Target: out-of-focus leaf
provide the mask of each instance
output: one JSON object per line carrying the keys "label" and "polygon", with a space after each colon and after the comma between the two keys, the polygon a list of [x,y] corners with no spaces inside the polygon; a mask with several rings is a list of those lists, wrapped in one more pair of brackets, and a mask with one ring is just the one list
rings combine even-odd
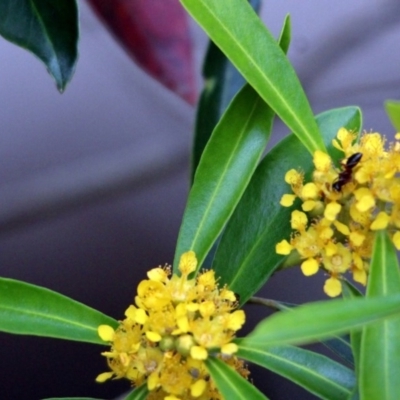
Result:
{"label": "out-of-focus leaf", "polygon": [[79,35],[77,6],[75,0],[59,0],[55,1],[41,0],[0,0],[0,34],[6,39],[30,51],[43,61],[48,70],[55,80],[59,91],[63,91],[73,75],[78,56],[77,45]]}
{"label": "out-of-focus leaf", "polygon": [[191,249],[196,252],[200,267],[211,247],[219,235],[240,199],[255,169],[269,138],[274,114],[271,109],[267,106],[251,86],[246,85],[236,96],[215,129],[204,151],[191,189],[179,234],[173,267],[176,271],[181,254]]}
{"label": "out-of-focus leaf", "polygon": [[206,367],[218,389],[225,399],[244,400],[268,400],[266,396],[261,393],[255,386],[241,376],[232,368],[219,359],[209,357],[206,361]]}
{"label": "out-of-focus leaf", "polygon": [[181,0],[182,3],[211,38],[222,50],[242,74],[249,84],[253,86],[258,93],[283,121],[298,137],[303,145],[312,153],[317,149],[324,150],[325,148],[313,114],[303,90],[294,70],[280,47],[249,4],[242,0],[232,0],[226,2],[211,0]]}
{"label": "out-of-focus leaf", "polygon": [[354,359],[351,346],[349,336],[343,337],[335,337],[335,338],[323,341],[321,343],[335,354],[352,367],[354,367]]}
{"label": "out-of-focus leaf", "polygon": [[[377,399],[394,400],[400,399],[400,386],[398,380],[400,373],[400,343],[399,339],[400,325],[400,316],[396,318],[386,319],[375,324],[364,328],[362,333],[359,372],[359,381],[360,399],[365,400]],[[398,258],[393,244],[385,230],[379,231],[376,235],[367,288],[366,298],[369,300],[391,298],[400,293],[400,275]]]}
{"label": "out-of-focus leaf", "polygon": [[145,400],[148,396],[149,392],[147,387],[147,383],[145,383],[140,386],[136,388],[127,395],[124,399],[125,400]]}
{"label": "out-of-focus leaf", "polygon": [[393,125],[398,132],[400,132],[400,101],[391,100],[387,100],[385,103],[385,108],[388,115]]}
{"label": "out-of-focus leaf", "polygon": [[0,278],[0,331],[18,334],[43,336],[78,341],[87,342],[104,345],[97,332],[98,325],[107,324],[116,327],[118,322],[96,310],[60,294],[45,288],[6,278]]}
{"label": "out-of-focus leaf", "polygon": [[[284,180],[285,173],[292,168],[299,169],[309,174],[313,169],[312,158],[294,135],[289,135],[270,151],[257,168],[241,200],[227,225],[220,242],[214,259],[213,268],[221,279],[221,284],[227,284],[231,290],[240,295],[240,303],[244,304],[266,281],[272,273],[285,259],[274,251],[277,242],[289,238],[291,230],[290,221],[291,208],[285,208],[280,205],[280,200],[283,194],[290,193],[290,188]],[[359,131],[361,124],[361,114],[359,109],[355,107],[346,107],[325,112],[317,116],[317,121],[327,147],[334,160],[338,160],[342,156],[330,143],[340,127],[344,126],[355,131]]]}
{"label": "out-of-focus leaf", "polygon": [[385,317],[400,316],[400,294],[388,296],[366,299],[338,300],[331,300],[312,303],[289,310],[276,313],[260,322],[254,330],[241,341],[242,345],[248,347],[289,344],[303,344],[321,340],[348,332],[352,329],[358,329],[367,324],[380,320]]}
{"label": "out-of-focus leaf", "polygon": [[62,397],[64,398],[51,398],[41,399],[44,400],[102,400],[100,399],[91,398],[83,397],[66,397],[68,398]]}
{"label": "out-of-focus leaf", "polygon": [[[203,77],[205,81],[204,89],[201,94],[197,108],[192,156],[192,177],[193,177],[203,151],[210,137],[212,132],[223,113],[234,96],[246,82],[242,76],[216,45],[210,40],[205,58],[203,68]],[[261,2],[260,0],[249,0],[252,6],[258,13]]]}
{"label": "out-of-focus leaf", "polygon": [[191,104],[195,103],[197,97],[192,51],[191,35],[187,16],[178,0],[136,0],[132,1],[120,0],[89,0],[94,9],[133,58],[147,73]]}
{"label": "out-of-focus leaf", "polygon": [[[356,373],[358,373],[360,354],[361,342],[362,330],[359,330],[351,330],[350,335],[351,344],[354,363]],[[363,296],[360,291],[349,282],[344,280],[343,289],[343,297],[346,299],[362,298]]]}
{"label": "out-of-focus leaf", "polygon": [[357,386],[353,389],[353,390],[351,394],[347,399],[348,400],[359,400],[360,396],[359,398],[359,390]]}
{"label": "out-of-focus leaf", "polygon": [[240,341],[238,341],[239,349],[237,356],[246,360],[257,364],[287,378],[322,399],[331,400],[336,400],[344,399],[349,396],[356,382],[353,371],[334,361],[326,357],[311,351],[292,346],[264,346],[263,344],[253,347],[242,346]]}

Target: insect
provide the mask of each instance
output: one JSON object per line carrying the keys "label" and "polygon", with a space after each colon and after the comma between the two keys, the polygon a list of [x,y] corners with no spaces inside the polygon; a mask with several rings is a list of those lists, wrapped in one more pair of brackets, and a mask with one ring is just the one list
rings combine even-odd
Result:
{"label": "insect", "polygon": [[352,172],[353,170],[360,161],[362,157],[362,153],[355,153],[348,158],[345,164],[342,164],[342,170],[339,174],[337,179],[336,180],[332,185],[332,187],[335,191],[340,192],[342,188],[345,184],[349,183],[352,177]]}

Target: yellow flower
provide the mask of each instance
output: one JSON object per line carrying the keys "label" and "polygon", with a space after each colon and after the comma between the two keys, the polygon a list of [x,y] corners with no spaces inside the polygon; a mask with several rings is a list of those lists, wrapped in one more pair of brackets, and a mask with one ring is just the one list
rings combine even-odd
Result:
{"label": "yellow flower", "polygon": [[296,198],[296,196],[292,194],[284,194],[281,199],[280,204],[285,207],[289,207],[292,206]]}
{"label": "yellow flower", "polygon": [[315,199],[317,198],[319,193],[318,188],[314,183],[310,182],[303,186],[301,193],[302,200],[303,199]]}
{"label": "yellow flower", "polygon": [[325,209],[324,216],[327,220],[332,221],[334,221],[339,213],[341,209],[341,205],[339,203],[335,202],[332,202],[328,203]]}
{"label": "yellow flower", "polygon": [[304,275],[309,276],[314,275],[321,268],[328,272],[330,276],[324,286],[324,292],[333,297],[341,294],[341,276],[346,273],[351,273],[355,281],[363,284],[367,284],[367,279],[375,232],[384,229],[388,231],[396,248],[400,250],[400,133],[395,136],[396,141],[385,148],[385,138],[378,133],[364,133],[356,143],[357,135],[344,128],[340,128],[332,145],[343,153],[342,161],[336,168],[329,155],[321,151],[316,151],[312,157],[315,168],[310,182],[303,182],[304,174],[292,169],[285,174],[285,181],[290,184],[293,194],[285,194],[280,203],[286,206],[292,205],[297,196],[301,201],[301,210],[292,211],[290,224],[293,231],[290,240],[283,240],[277,244],[275,249],[278,254],[287,255],[296,250],[301,259],[301,269]]}
{"label": "yellow flower", "polygon": [[103,341],[110,342],[113,340],[115,331],[114,330],[111,326],[105,325],[100,325],[98,328],[98,333],[100,337]]}
{"label": "yellow flower", "polygon": [[335,277],[329,277],[325,282],[324,287],[324,291],[328,296],[332,297],[336,297],[340,295],[342,291],[342,286],[340,280]]}
{"label": "yellow flower", "polygon": [[376,218],[369,228],[372,230],[377,230],[386,229],[388,225],[390,220],[390,216],[384,212],[382,211],[380,212],[379,212]]}
{"label": "yellow flower", "polygon": [[318,261],[313,258],[310,258],[306,260],[301,264],[301,269],[303,273],[305,276],[309,276],[313,275],[317,273],[319,268],[319,264]]}
{"label": "yellow flower", "polygon": [[291,246],[287,240],[283,240],[277,244],[276,245],[276,252],[277,254],[286,255],[290,254],[291,251],[293,247]]}
{"label": "yellow flower", "polygon": [[393,236],[393,241],[395,246],[397,250],[400,250],[400,231],[397,231]]}
{"label": "yellow flower", "polygon": [[327,172],[331,167],[331,162],[332,164],[331,158],[325,153],[319,150],[317,150],[314,154],[314,156],[313,161],[317,171],[323,172]]}
{"label": "yellow flower", "polygon": [[308,221],[307,216],[304,212],[301,212],[297,210],[294,210],[291,215],[291,225],[292,229],[295,229],[299,231],[304,231],[306,227]]}
{"label": "yellow flower", "polygon": [[112,378],[127,378],[135,387],[146,381],[150,393],[147,399],[181,399],[198,398],[199,400],[222,399],[222,395],[217,390],[203,362],[209,357],[218,357],[236,369],[242,376],[247,377],[248,373],[242,362],[234,356],[238,349],[232,340],[245,321],[244,310],[236,310],[238,303],[233,292],[224,287],[220,289],[212,270],[199,274],[196,278],[188,278],[197,269],[197,261],[194,251],[182,254],[179,267],[182,276],[172,275],[169,267],[151,269],[147,275],[149,279],[139,283],[135,300],[136,306],[130,305],[125,312],[126,317],[115,330],[107,325],[99,325],[98,332],[102,340],[111,344],[111,350],[102,353],[106,358],[111,371],[100,374],[96,379],[100,383]]}
{"label": "yellow flower", "polygon": [[324,266],[326,270],[337,275],[345,272],[351,267],[352,258],[350,250],[341,243],[336,244],[336,250],[334,254],[329,254],[325,251],[322,252],[322,261]]}

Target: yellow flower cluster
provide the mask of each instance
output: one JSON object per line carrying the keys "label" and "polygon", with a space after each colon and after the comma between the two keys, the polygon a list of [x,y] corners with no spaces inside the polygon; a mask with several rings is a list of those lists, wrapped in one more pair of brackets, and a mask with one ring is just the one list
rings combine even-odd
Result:
{"label": "yellow flower cluster", "polygon": [[285,180],[291,187],[294,194],[285,194],[281,200],[281,205],[289,207],[297,197],[302,201],[302,211],[296,210],[292,212],[291,227],[295,231],[290,241],[284,240],[277,244],[276,249],[277,253],[287,255],[293,250],[297,251],[302,260],[301,269],[305,276],[316,274],[321,266],[330,274],[324,285],[324,292],[332,298],[342,293],[341,276],[346,272],[351,271],[354,281],[366,285],[375,231],[385,229],[389,232],[396,248],[400,250],[400,133],[395,136],[396,140],[385,149],[385,139],[378,133],[364,133],[359,142],[355,142],[357,135],[341,127],[332,143],[335,147],[344,153],[344,159],[340,169],[335,168],[329,155],[320,151],[316,151],[313,159],[315,168],[312,181],[305,184],[303,174],[293,169],[286,173]]}
{"label": "yellow flower cluster", "polygon": [[241,328],[245,321],[244,311],[236,309],[238,304],[234,293],[225,287],[219,288],[212,270],[201,273],[195,278],[190,279],[189,275],[196,270],[197,260],[193,251],[182,254],[179,266],[181,276],[171,275],[170,267],[155,268],[146,273],[149,279],[140,282],[135,299],[136,306],[132,305],[126,310],[124,319],[116,330],[106,325],[101,325],[98,330],[101,339],[111,344],[111,350],[103,353],[112,371],[100,374],[96,380],[102,382],[113,377],[129,379],[135,387],[145,382],[150,392],[148,399],[180,400],[200,399],[198,400],[222,399],[207,370],[204,361],[210,356],[217,356],[238,371],[242,376],[247,377],[248,373],[242,361],[233,355],[237,350],[237,345],[231,342],[237,330]]}

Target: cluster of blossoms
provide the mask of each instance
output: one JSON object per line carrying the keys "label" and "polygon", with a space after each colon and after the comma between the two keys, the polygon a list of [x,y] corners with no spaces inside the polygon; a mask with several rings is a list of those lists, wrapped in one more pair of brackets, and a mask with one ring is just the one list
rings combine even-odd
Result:
{"label": "cluster of blossoms", "polygon": [[284,194],[280,204],[289,208],[297,197],[302,201],[302,211],[294,210],[291,216],[291,226],[294,231],[290,241],[284,240],[277,244],[276,249],[277,253],[287,255],[293,250],[297,251],[302,260],[301,269],[305,276],[316,274],[321,266],[329,275],[324,286],[325,293],[333,298],[342,292],[341,277],[345,272],[351,272],[354,281],[366,285],[375,231],[384,229],[388,231],[396,248],[400,250],[400,133],[396,134],[394,142],[385,149],[385,139],[378,133],[364,133],[359,142],[355,142],[357,135],[341,127],[333,143],[334,147],[343,152],[345,160],[340,170],[335,167],[331,159],[325,152],[315,151],[313,160],[315,168],[312,181],[304,184],[304,177],[302,173],[293,169],[286,173],[285,180],[291,187],[294,194]]}
{"label": "cluster of blossoms", "polygon": [[150,393],[147,399],[182,400],[215,400],[222,399],[205,366],[205,360],[210,356],[218,357],[238,371],[242,376],[247,377],[249,373],[242,361],[233,355],[237,350],[237,345],[232,342],[236,331],[240,329],[245,321],[244,311],[236,309],[238,305],[234,293],[225,287],[219,289],[212,269],[202,273],[190,280],[188,276],[196,270],[197,260],[193,251],[182,254],[179,267],[182,276],[172,275],[170,267],[155,268],[146,273],[149,279],[140,282],[135,299],[136,306],[130,305],[125,314],[126,318],[121,322],[116,330],[107,325],[102,325],[97,329],[101,339],[111,344],[111,350],[103,353],[112,371],[100,374],[96,380],[102,382],[111,378],[128,378],[136,387],[146,382]]}

